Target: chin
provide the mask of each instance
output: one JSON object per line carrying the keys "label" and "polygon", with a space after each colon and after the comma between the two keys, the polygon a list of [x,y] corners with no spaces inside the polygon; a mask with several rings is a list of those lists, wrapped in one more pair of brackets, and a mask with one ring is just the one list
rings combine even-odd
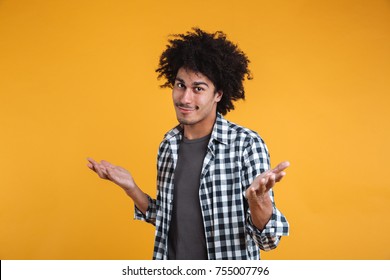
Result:
{"label": "chin", "polygon": [[178,122],[183,125],[191,125],[196,123],[196,121],[189,119],[188,119],[181,117],[177,117]]}

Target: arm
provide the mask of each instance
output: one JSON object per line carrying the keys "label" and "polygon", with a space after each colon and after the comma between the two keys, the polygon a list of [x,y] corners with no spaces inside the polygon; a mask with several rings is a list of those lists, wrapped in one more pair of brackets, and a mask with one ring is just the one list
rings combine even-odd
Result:
{"label": "arm", "polygon": [[129,197],[133,200],[136,207],[145,215],[148,209],[149,205],[149,198],[137,185],[129,172],[125,169],[119,166],[116,166],[104,160],[99,163],[92,159],[93,158],[88,158],[89,163],[87,165],[90,169],[97,173],[100,178],[112,181],[114,183],[123,189]]}
{"label": "arm", "polygon": [[247,232],[259,247],[261,249],[267,251],[277,247],[282,236],[288,235],[289,229],[289,225],[284,215],[275,207],[273,187],[278,182],[286,175],[284,171],[290,164],[287,162],[282,163],[273,169],[269,170],[269,155],[267,147],[261,138],[255,138],[251,141],[246,141],[250,144],[245,148],[244,159],[243,183],[246,190],[244,194],[248,204],[247,219]]}
{"label": "arm", "polygon": [[285,161],[276,166],[274,169],[265,172],[256,177],[253,181],[251,185],[246,191],[246,197],[248,201],[249,207],[251,214],[251,218],[254,226],[261,231],[265,228],[266,224],[268,223],[272,216],[273,210],[273,203],[270,196],[269,192],[275,185],[275,183],[281,181],[286,174],[284,171],[289,165],[289,162]]}
{"label": "arm", "polygon": [[248,227],[250,230],[250,234],[260,249],[267,251],[276,248],[280,241],[281,236],[288,235],[289,229],[289,224],[284,216],[275,206],[274,202],[273,189],[272,189],[276,182],[278,182],[285,176],[285,172],[283,170],[289,166],[289,162],[283,162],[272,170],[266,171],[256,177],[246,192],[250,213],[248,221]]}

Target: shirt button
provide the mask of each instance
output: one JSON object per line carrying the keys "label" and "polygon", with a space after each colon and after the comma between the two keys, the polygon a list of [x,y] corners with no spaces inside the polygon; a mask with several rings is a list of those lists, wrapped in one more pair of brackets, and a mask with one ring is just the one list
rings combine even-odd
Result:
{"label": "shirt button", "polygon": [[173,200],[170,200],[169,203],[172,204],[173,202]]}

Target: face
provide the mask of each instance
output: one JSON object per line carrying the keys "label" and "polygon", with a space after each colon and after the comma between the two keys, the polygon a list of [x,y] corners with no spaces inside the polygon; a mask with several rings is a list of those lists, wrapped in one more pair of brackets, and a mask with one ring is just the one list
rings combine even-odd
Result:
{"label": "face", "polygon": [[222,92],[215,92],[214,84],[204,75],[201,73],[195,72],[185,68],[180,68],[177,74],[172,95],[177,118],[181,124],[189,126],[209,126],[214,124],[216,113],[217,103],[221,100]]}

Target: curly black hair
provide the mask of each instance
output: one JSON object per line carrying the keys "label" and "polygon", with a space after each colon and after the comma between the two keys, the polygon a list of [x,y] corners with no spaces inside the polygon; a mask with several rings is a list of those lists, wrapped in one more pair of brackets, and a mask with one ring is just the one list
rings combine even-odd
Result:
{"label": "curly black hair", "polygon": [[243,85],[244,78],[253,79],[248,68],[249,60],[245,54],[233,43],[228,40],[223,32],[208,33],[198,28],[193,28],[191,33],[190,31],[184,34],[174,34],[172,39],[169,39],[167,47],[160,57],[158,68],[155,70],[159,74],[158,78],[165,78],[166,82],[160,87],[166,87],[173,88],[178,70],[183,67],[193,71],[201,73],[206,76],[213,82],[216,92],[221,90],[223,93],[222,98],[217,105],[217,111],[223,115],[234,109],[233,101],[241,99],[245,100],[245,93]]}

